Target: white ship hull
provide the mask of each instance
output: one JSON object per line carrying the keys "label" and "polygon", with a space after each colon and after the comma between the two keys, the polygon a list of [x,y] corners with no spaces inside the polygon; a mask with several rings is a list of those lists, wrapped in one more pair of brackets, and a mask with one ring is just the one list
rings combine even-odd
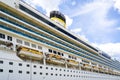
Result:
{"label": "white ship hull", "polygon": [[[82,40],[77,38],[77,37],[68,31],[61,27],[64,27],[56,23],[49,18],[39,12],[24,2],[19,0],[0,0],[0,80],[120,80],[120,62],[118,61],[112,60],[109,56],[99,52],[98,50]],[[63,20],[63,24],[65,21],[63,16],[61,16],[64,21]]]}
{"label": "white ship hull", "polygon": [[[57,66],[56,67],[51,65],[52,66],[48,65],[45,65],[37,63],[38,62],[23,61],[17,57],[15,52],[10,51],[6,50],[7,51],[3,50],[0,50],[0,55],[2,55],[2,57],[0,59],[0,80],[120,80],[120,77],[118,76],[117,76],[106,74],[97,73],[93,72],[85,71],[81,70],[71,69],[62,68]],[[9,56],[8,58],[6,57]],[[13,58],[14,56],[14,60]]]}

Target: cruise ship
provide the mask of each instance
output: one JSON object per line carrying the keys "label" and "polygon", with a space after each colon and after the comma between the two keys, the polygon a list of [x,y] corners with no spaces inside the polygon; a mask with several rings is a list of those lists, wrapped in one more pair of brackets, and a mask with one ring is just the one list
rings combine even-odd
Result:
{"label": "cruise ship", "polygon": [[94,47],[89,43],[81,39],[66,29],[66,20],[64,15],[58,11],[51,11],[50,13],[50,17],[48,17],[21,0],[0,0],[0,80],[120,80],[120,62],[116,60],[114,60],[108,55],[104,52]]}

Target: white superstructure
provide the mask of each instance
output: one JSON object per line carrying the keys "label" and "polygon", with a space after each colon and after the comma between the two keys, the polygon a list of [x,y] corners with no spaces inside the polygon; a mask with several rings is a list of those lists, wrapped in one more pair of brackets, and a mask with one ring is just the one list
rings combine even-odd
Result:
{"label": "white superstructure", "polygon": [[[52,20],[51,19],[44,15],[39,12],[24,2],[23,1],[15,0],[0,0],[0,80],[120,80],[120,62],[112,60],[111,57],[101,51],[100,51],[84,41],[78,38],[73,34],[71,33],[62,26],[63,25],[65,25],[64,20],[64,18],[60,19],[56,18],[56,16],[52,15]],[[53,21],[53,20],[57,20],[58,22],[57,23]],[[59,24],[59,20],[61,24],[63,24],[61,25]],[[59,18],[61,18],[58,14]],[[61,16],[63,17],[62,13]]]}

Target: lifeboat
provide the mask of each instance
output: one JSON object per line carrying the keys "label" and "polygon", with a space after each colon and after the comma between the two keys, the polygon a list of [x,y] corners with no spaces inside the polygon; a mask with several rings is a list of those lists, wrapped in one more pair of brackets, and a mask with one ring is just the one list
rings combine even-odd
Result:
{"label": "lifeboat", "polygon": [[93,70],[94,70],[98,71],[98,67],[96,66],[92,66]]}
{"label": "lifeboat", "polygon": [[65,61],[60,55],[52,54],[47,54],[46,57],[47,57],[47,61],[50,62],[55,63],[59,63],[64,64],[65,62]]}
{"label": "lifeboat", "polygon": [[67,60],[68,64],[69,64],[73,65],[78,66],[78,62],[74,60]]}
{"label": "lifeboat", "polygon": [[43,58],[43,53],[38,51],[38,50],[31,49],[26,47],[19,47],[17,50],[18,55],[21,57],[25,57],[33,59],[37,59],[38,60]]}
{"label": "lifeboat", "polygon": [[48,54],[46,55],[48,59],[49,57],[50,59],[55,58],[61,60],[59,59],[63,59],[60,55],[52,54]]}

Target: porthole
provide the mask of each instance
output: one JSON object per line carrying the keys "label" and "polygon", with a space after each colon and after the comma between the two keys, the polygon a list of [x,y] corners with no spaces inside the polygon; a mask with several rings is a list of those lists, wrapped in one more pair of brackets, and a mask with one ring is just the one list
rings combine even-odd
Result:
{"label": "porthole", "polygon": [[53,70],[53,68],[50,69]]}
{"label": "porthole", "polygon": [[19,63],[19,66],[22,66],[22,63]]}
{"label": "porthole", "polygon": [[36,72],[33,72],[33,74],[36,74]]}
{"label": "porthole", "polygon": [[34,68],[36,68],[36,65],[34,65]]}
{"label": "porthole", "polygon": [[48,67],[45,68],[48,69]]}
{"label": "porthole", "polygon": [[45,74],[48,75],[48,73]]}
{"label": "porthole", "polygon": [[40,75],[42,75],[42,72],[40,72]]}
{"label": "porthole", "polygon": [[50,74],[53,75],[53,73]]}
{"label": "porthole", "polygon": [[54,70],[59,70],[57,68]]}
{"label": "porthole", "polygon": [[59,74],[54,74],[57,76]]}
{"label": "porthole", "polygon": [[22,73],[22,71],[20,70],[17,72]]}
{"label": "porthole", "polygon": [[13,65],[13,62],[9,62],[9,65]]}
{"label": "porthole", "polygon": [[59,70],[62,71],[62,69]]}
{"label": "porthole", "polygon": [[30,67],[30,65],[28,64],[25,66]]}
{"label": "porthole", "polygon": [[31,72],[27,71],[26,74],[29,74]]}
{"label": "porthole", "polygon": [[69,77],[69,75],[66,76]]}
{"label": "porthole", "polygon": [[66,71],[69,72],[69,70]]}
{"label": "porthole", "polygon": [[0,69],[0,72],[3,72],[3,69]]}
{"label": "porthole", "polygon": [[13,70],[9,70],[9,73],[13,73]]}
{"label": "porthole", "polygon": [[3,64],[3,61],[0,61],[0,64]]}
{"label": "porthole", "polygon": [[42,66],[40,66],[40,69],[42,69]]}

